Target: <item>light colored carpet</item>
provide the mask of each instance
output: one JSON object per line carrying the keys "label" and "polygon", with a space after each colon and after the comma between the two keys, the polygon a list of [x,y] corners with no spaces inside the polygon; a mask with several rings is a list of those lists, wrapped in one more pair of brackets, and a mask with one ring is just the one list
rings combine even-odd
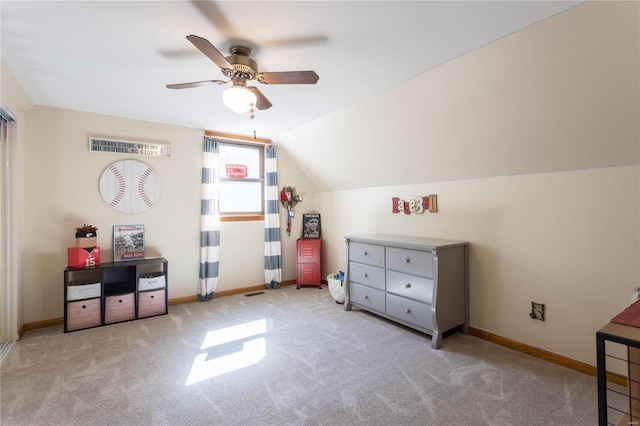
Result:
{"label": "light colored carpet", "polygon": [[210,302],[170,306],[168,315],[64,334],[61,325],[30,331],[16,344],[1,364],[0,389],[0,422],[3,426],[16,425],[550,425],[597,425],[597,379],[458,332],[444,339],[442,350],[431,349],[429,337],[359,310],[347,312],[332,300],[327,289],[285,287],[249,297],[240,295],[217,298]]}

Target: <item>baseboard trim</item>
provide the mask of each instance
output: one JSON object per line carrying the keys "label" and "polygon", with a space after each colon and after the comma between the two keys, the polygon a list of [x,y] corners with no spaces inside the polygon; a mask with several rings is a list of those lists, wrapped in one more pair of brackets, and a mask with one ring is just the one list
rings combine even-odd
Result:
{"label": "baseboard trim", "polygon": [[64,318],[56,318],[52,319],[23,324],[18,333],[20,339],[24,333],[31,330],[64,324]]}
{"label": "baseboard trim", "polygon": [[[216,291],[214,295],[214,299],[220,297],[246,293],[253,292],[261,290],[265,290],[265,284],[261,285],[258,285],[240,288],[236,289]],[[295,280],[289,280],[287,281],[282,281],[281,286],[295,285]]]}
{"label": "baseboard trim", "polygon": [[198,301],[198,296],[196,295],[192,295],[194,296],[189,296],[185,297],[170,299],[167,302],[169,306],[174,305],[182,304],[186,303],[190,303]]}
{"label": "baseboard trim", "polygon": [[[18,329],[18,339],[21,339],[25,332],[36,329],[48,327],[56,325],[64,325],[64,318],[54,318],[54,319],[25,323]],[[265,289],[265,284],[215,292],[215,298],[239,294],[251,292]],[[167,302],[169,306],[199,301],[197,294],[192,296],[189,296],[178,298],[169,299]],[[281,286],[293,285],[297,284],[295,280],[286,280],[281,283]]]}
{"label": "baseboard trim", "polygon": [[[480,338],[537,358],[592,376],[597,376],[597,370],[596,366],[569,358],[549,351],[525,344],[479,329],[473,327],[469,327],[469,334]],[[607,372],[607,380],[622,386],[627,386],[627,377],[613,372]]]}

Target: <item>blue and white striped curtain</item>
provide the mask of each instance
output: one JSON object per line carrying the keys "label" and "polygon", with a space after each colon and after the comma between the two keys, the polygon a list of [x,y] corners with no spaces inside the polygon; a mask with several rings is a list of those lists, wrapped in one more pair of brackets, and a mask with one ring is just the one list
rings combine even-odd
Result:
{"label": "blue and white striped curtain", "polygon": [[282,277],[280,228],[279,207],[279,192],[277,178],[276,150],[274,146],[267,146],[265,149],[265,244],[264,256],[265,282],[267,288],[279,288]]}
{"label": "blue and white striped curtain", "polygon": [[203,157],[201,197],[201,227],[199,288],[198,297],[199,301],[207,301],[212,299],[218,283],[219,261],[220,223],[219,190],[219,175],[218,171],[219,165],[219,143],[215,139],[205,136],[203,146]]}

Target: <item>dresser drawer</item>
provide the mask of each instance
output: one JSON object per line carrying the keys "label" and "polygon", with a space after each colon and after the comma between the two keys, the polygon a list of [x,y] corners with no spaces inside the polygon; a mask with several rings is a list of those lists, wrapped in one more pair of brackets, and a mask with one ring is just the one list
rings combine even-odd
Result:
{"label": "dresser drawer", "polygon": [[70,331],[97,326],[101,325],[101,299],[99,298],[92,299],[66,303],[67,315],[67,326],[66,330]]}
{"label": "dresser drawer", "polygon": [[388,270],[386,272],[386,288],[388,292],[422,302],[432,304],[433,286],[433,279],[421,277],[415,275],[411,275],[394,271]]}
{"label": "dresser drawer", "polygon": [[166,293],[165,288],[161,290],[142,292],[138,293],[138,317],[141,318],[149,316],[164,314],[166,313]]}
{"label": "dresser drawer", "polygon": [[135,296],[133,292],[128,294],[110,296],[105,298],[105,324],[115,323],[118,322],[135,319]]}
{"label": "dresser drawer", "polygon": [[432,306],[427,304],[404,298],[393,294],[387,293],[386,296],[386,304],[387,314],[398,319],[432,331],[434,330],[433,319]]}
{"label": "dresser drawer", "polygon": [[387,268],[406,273],[433,278],[433,256],[432,252],[388,247],[386,253],[386,258]]}
{"label": "dresser drawer", "polygon": [[385,269],[379,268],[373,266],[350,262],[349,265],[349,280],[352,282],[356,282],[365,285],[383,290],[385,289]]}
{"label": "dresser drawer", "polygon": [[101,296],[101,286],[100,281],[96,283],[90,283],[78,284],[70,283],[67,287],[67,301],[95,298]]}
{"label": "dresser drawer", "polygon": [[354,283],[350,283],[350,301],[355,304],[360,305],[367,309],[375,310],[384,313],[385,311],[385,293],[384,291],[361,285]]}
{"label": "dresser drawer", "polygon": [[375,266],[384,267],[385,263],[385,250],[384,246],[369,244],[354,242],[349,243],[349,260]]}

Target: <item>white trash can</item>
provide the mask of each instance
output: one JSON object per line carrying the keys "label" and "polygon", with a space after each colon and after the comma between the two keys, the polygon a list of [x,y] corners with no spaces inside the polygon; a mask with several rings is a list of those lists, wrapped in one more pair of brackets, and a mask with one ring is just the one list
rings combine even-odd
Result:
{"label": "white trash can", "polygon": [[346,297],[343,285],[343,281],[336,279],[339,274],[331,274],[327,276],[327,280],[329,291],[332,297],[336,303],[343,304]]}

